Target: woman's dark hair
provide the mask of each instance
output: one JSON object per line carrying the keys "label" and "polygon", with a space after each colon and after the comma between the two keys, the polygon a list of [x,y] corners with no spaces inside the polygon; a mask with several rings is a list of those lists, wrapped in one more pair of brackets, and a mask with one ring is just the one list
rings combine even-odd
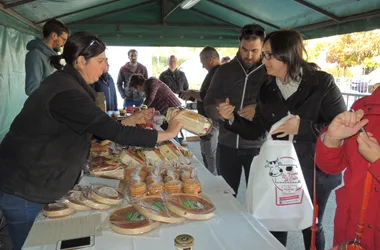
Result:
{"label": "woman's dark hair", "polygon": [[138,88],[136,87],[140,86],[144,85],[144,83],[146,79],[140,74],[133,74],[130,78],[129,86],[134,88]]}
{"label": "woman's dark hair", "polygon": [[95,36],[94,34],[86,32],[76,32],[68,38],[65,44],[63,49],[63,53],[60,55],[50,56],[50,64],[57,69],[62,69],[63,67],[60,61],[63,59],[65,60],[67,64],[74,66],[75,62],[79,56],[83,56],[87,60],[93,57],[97,56],[105,51],[106,47],[104,43]]}
{"label": "woman's dark hair", "polygon": [[307,53],[303,44],[303,40],[301,35],[298,31],[291,29],[283,29],[281,30],[275,31],[268,34],[263,43],[269,41],[271,48],[271,52],[273,57],[287,65],[288,71],[286,77],[287,81],[289,79],[295,80],[300,78],[301,72],[301,67],[305,70],[314,71],[320,68],[314,63],[309,63],[304,59],[303,55],[306,55],[307,59]]}
{"label": "woman's dark hair", "polygon": [[243,26],[240,32],[240,34],[239,41],[246,40],[254,40],[259,39],[262,41],[263,41],[266,35],[265,30],[263,27],[257,24],[250,24]]}

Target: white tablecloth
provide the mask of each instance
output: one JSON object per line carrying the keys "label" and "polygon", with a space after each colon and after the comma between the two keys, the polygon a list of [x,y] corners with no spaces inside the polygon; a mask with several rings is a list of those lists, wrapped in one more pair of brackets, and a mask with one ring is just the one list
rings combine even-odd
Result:
{"label": "white tablecloth", "polygon": [[[250,214],[244,208],[237,199],[232,196],[233,191],[224,180],[223,178],[214,176],[194,157],[193,164],[198,170],[199,178],[202,184],[203,192],[216,206],[216,216],[208,221],[188,221],[181,225],[162,225],[154,232],[148,235],[132,236],[121,235],[113,232],[108,229],[104,229],[101,236],[95,237],[95,245],[85,250],[146,250],[150,249],[163,250],[174,250],[174,238],[180,234],[189,234],[193,236],[195,240],[194,250],[252,250],[256,249],[269,250],[279,250],[286,249]],[[56,250],[56,244],[34,247],[26,247],[23,249],[34,250]],[[74,216],[86,216],[90,212],[80,212]],[[98,212],[102,214],[103,219],[107,219],[106,213]],[[37,220],[35,224],[40,223]]]}

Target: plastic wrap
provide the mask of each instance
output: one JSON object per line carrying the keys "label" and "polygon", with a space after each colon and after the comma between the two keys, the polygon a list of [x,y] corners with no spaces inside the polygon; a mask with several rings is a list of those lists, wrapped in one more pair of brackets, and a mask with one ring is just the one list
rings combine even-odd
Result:
{"label": "plastic wrap", "polygon": [[76,211],[73,209],[68,207],[67,205],[58,203],[51,203],[45,205],[42,210],[43,215],[49,218],[55,219],[58,218],[62,218],[73,214]]}
{"label": "plastic wrap", "polygon": [[84,210],[90,210],[91,208],[85,205],[80,199],[81,193],[83,191],[77,190],[71,190],[73,191],[69,191],[66,196],[65,196],[60,200],[68,207],[77,210],[81,211]]}
{"label": "plastic wrap", "polygon": [[109,224],[111,229],[116,232],[121,234],[132,235],[137,235],[146,233],[151,231],[157,228],[160,224],[159,222],[150,220],[142,215],[131,205],[126,206],[121,208],[112,213],[109,219]]}
{"label": "plastic wrap", "polygon": [[181,194],[173,194],[169,195],[166,201],[166,207],[172,212],[178,215],[189,219],[196,220],[207,220],[211,218],[215,215],[215,211],[216,209],[213,203],[208,199],[204,197],[196,195],[186,194]]}
{"label": "plastic wrap", "polygon": [[166,183],[172,181],[179,180],[180,178],[179,170],[178,170],[174,168],[169,168],[166,173],[166,176],[164,178],[164,182]]}
{"label": "plastic wrap", "polygon": [[153,220],[161,222],[170,223],[176,224],[184,222],[186,219],[173,213],[169,210],[166,208],[164,200],[161,196],[149,196],[145,197],[142,197],[137,200],[133,203],[133,205],[138,212],[144,216]]}
{"label": "plastic wrap", "polygon": [[129,148],[131,149],[123,150],[120,156],[120,158],[121,162],[129,166],[137,167],[141,168],[145,166],[146,165],[144,160],[142,159],[138,153],[139,152],[135,149]]}
{"label": "plastic wrap", "polygon": [[204,136],[210,132],[212,127],[212,123],[211,119],[209,119],[199,114],[192,111],[182,109],[178,108],[169,108],[166,115],[166,119],[169,123],[170,122],[171,118],[176,115],[179,111],[183,110],[185,111],[181,114],[176,116],[175,120],[176,119],[183,121],[184,125],[184,129],[185,129],[192,133],[200,136]]}
{"label": "plastic wrap", "polygon": [[91,208],[99,210],[105,210],[111,208],[111,205],[105,204],[94,200],[91,194],[91,189],[89,188],[82,191],[80,197],[80,201],[85,205]]}
{"label": "plastic wrap", "polygon": [[115,189],[107,186],[92,186],[91,189],[91,196],[95,201],[109,205],[116,205],[120,204],[123,200],[124,199],[124,195],[120,193]]}
{"label": "plastic wrap", "polygon": [[129,186],[129,192],[131,197],[138,197],[145,196],[147,193],[147,187],[146,183],[142,182],[138,182],[140,183],[136,183]]}
{"label": "plastic wrap", "polygon": [[146,164],[147,164],[154,167],[155,166],[161,165],[163,168],[166,164],[167,168],[170,164],[169,160],[164,156],[158,148],[154,148],[156,149],[148,149],[140,150],[139,153],[142,159],[143,158],[145,160]]}
{"label": "plastic wrap", "polygon": [[200,194],[202,189],[201,186],[200,181],[197,179],[191,179],[189,180],[184,182],[184,193],[196,195],[198,195]]}
{"label": "plastic wrap", "polygon": [[122,180],[125,178],[125,169],[123,166],[119,165],[112,165],[105,163],[103,163],[96,166],[93,166],[89,167],[89,173],[94,176],[100,177],[104,177],[117,179]]}
{"label": "plastic wrap", "polygon": [[165,183],[165,190],[166,192],[171,194],[176,193],[182,193],[183,191],[183,182],[178,180],[174,180]]}

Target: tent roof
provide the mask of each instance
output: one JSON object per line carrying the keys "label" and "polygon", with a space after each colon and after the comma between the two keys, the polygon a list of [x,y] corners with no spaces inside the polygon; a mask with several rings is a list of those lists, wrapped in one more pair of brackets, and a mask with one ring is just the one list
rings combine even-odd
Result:
{"label": "tent roof", "polygon": [[221,47],[236,46],[240,27],[249,23],[257,23],[261,25],[269,32],[282,28],[296,28],[308,39],[346,33],[369,30],[380,28],[380,0],[374,0],[359,1],[355,0],[211,0],[202,0],[189,10],[180,9],[179,4],[184,0],[88,0],[84,1],[72,0],[0,0],[0,24],[31,34],[38,35],[46,19],[55,17],[67,24],[72,31],[86,30],[98,34],[101,39],[110,45],[168,46],[202,46],[209,45]]}

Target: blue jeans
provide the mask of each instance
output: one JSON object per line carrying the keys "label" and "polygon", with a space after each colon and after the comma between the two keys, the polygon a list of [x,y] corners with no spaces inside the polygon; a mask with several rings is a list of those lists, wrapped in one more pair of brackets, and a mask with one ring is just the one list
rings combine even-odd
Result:
{"label": "blue jeans", "polygon": [[28,201],[24,199],[17,196],[11,195],[0,191],[0,208],[3,212],[6,220],[9,233],[13,244],[14,250],[21,250],[22,247],[27,237],[36,217],[42,209],[43,204]]}
{"label": "blue jeans", "polygon": [[144,100],[135,101],[131,100],[124,99],[124,103],[123,108],[125,109],[127,107],[133,107],[134,104],[136,106],[134,107],[139,107],[143,104]]}

